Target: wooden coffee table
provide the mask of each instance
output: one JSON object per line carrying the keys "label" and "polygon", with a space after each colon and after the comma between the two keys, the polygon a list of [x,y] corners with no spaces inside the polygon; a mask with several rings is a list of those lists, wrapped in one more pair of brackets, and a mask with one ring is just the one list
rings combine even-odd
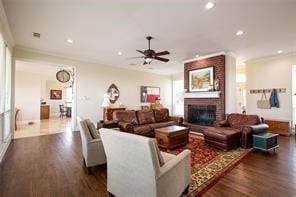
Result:
{"label": "wooden coffee table", "polygon": [[157,140],[159,147],[168,149],[172,149],[177,147],[186,145],[188,143],[189,135],[189,128],[180,126],[167,126],[169,127],[164,127],[156,129],[155,130],[155,136]]}

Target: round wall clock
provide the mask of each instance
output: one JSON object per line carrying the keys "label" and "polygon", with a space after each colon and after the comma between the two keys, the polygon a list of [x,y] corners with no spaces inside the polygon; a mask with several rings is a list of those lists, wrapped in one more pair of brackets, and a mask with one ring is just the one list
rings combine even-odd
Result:
{"label": "round wall clock", "polygon": [[70,80],[71,76],[69,72],[69,71],[63,69],[63,70],[58,71],[56,74],[56,78],[59,82],[64,83],[68,82]]}

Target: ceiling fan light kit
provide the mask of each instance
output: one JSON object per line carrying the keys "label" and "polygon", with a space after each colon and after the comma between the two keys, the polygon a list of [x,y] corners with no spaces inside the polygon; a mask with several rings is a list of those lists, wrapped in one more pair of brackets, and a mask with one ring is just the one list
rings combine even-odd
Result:
{"label": "ceiling fan light kit", "polygon": [[153,61],[153,59],[149,57],[147,57],[146,59],[145,57],[145,62],[149,64]]}

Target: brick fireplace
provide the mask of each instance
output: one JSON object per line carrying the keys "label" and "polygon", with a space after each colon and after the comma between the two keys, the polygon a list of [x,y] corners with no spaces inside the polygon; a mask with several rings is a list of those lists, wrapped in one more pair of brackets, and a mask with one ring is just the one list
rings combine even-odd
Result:
{"label": "brick fireplace", "polygon": [[[214,98],[215,97],[207,98],[206,97],[200,98],[194,98],[194,96],[189,98],[184,98],[184,119],[186,124],[191,127],[192,130],[200,132],[204,126],[213,126],[217,125],[217,123],[225,118],[225,55],[219,55],[217,56],[208,58],[194,61],[185,63],[184,66],[184,89],[189,90],[189,71],[192,70],[210,67],[210,66],[214,67],[214,79],[219,81],[219,96]],[[192,106],[194,106],[193,108],[201,110],[199,113],[192,113]],[[205,119],[204,122],[199,122],[201,116]],[[211,92],[206,92],[203,94],[210,93]]]}

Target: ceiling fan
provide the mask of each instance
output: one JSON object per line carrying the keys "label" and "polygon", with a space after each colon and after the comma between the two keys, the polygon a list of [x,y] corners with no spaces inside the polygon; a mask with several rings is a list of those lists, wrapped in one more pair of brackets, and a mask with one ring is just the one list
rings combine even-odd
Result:
{"label": "ceiling fan", "polygon": [[150,64],[154,59],[157,60],[164,62],[168,62],[169,60],[170,59],[159,57],[160,56],[167,55],[171,54],[167,51],[157,52],[153,51],[155,50],[150,49],[150,42],[152,38],[151,36],[147,36],[146,38],[148,41],[148,49],[144,51],[139,50],[135,50],[138,52],[144,55],[139,57],[133,57],[136,58],[143,58],[144,60],[144,61],[143,65]]}

